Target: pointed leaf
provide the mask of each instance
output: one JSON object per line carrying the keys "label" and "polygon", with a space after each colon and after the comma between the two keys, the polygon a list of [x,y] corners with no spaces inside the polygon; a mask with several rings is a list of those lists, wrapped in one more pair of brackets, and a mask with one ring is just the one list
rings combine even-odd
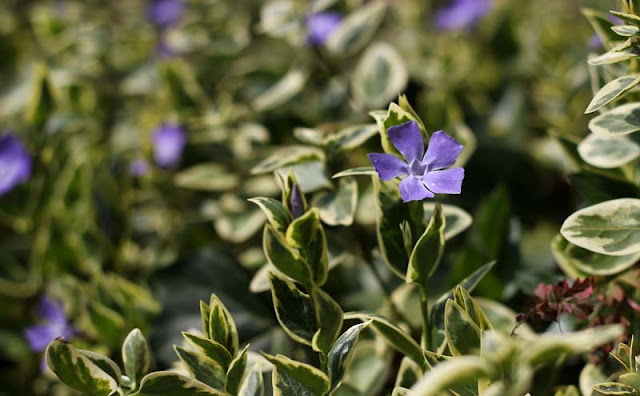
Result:
{"label": "pointed leaf", "polygon": [[[285,375],[293,379],[310,391],[314,395],[321,396],[326,394],[330,388],[329,378],[323,372],[316,368],[307,364],[293,360],[283,355],[278,355],[274,356],[263,353],[263,356],[273,364],[280,375]],[[286,392],[282,395],[288,395]]]}
{"label": "pointed leaf", "polygon": [[135,385],[134,388],[138,385],[144,376],[149,372],[151,364],[151,356],[149,348],[145,338],[139,329],[133,329],[127,336],[122,346],[122,356],[124,368],[127,375]]}
{"label": "pointed leaf", "polygon": [[199,381],[187,377],[174,372],[164,371],[160,371],[149,374],[143,378],[139,391],[131,396],[229,396]]}
{"label": "pointed leaf", "polygon": [[221,391],[225,389],[225,382],[226,374],[222,367],[216,362],[200,353],[185,349],[179,346],[174,346],[175,351],[185,367],[194,378],[201,382]]}
{"label": "pointed leaf", "polygon": [[352,326],[339,337],[329,351],[328,356],[328,372],[331,383],[331,388],[334,389],[338,387],[344,376],[349,366],[351,357],[355,346],[359,338],[360,332],[372,322],[369,321]]}
{"label": "pointed leaf", "polygon": [[591,113],[600,109],[617,98],[624,93],[637,85],[640,81],[640,76],[623,76],[611,81],[602,87],[595,95],[585,111],[586,114]]}
{"label": "pointed leaf", "polygon": [[225,390],[232,395],[239,394],[241,384],[247,364],[247,360],[249,344],[240,353],[231,363],[227,372],[227,380]]}
{"label": "pointed leaf", "polygon": [[640,131],[640,103],[627,103],[607,111],[592,119],[589,123],[589,129],[595,134],[603,136],[621,136]]}
{"label": "pointed leaf", "polygon": [[383,2],[376,1],[357,10],[348,15],[342,22],[332,33],[326,43],[326,47],[331,54],[344,56],[350,54],[360,49],[370,41],[385,16],[386,4]]}
{"label": "pointed leaf", "polygon": [[281,272],[299,282],[305,285],[311,284],[311,276],[309,267],[295,250],[288,246],[283,236],[279,235],[270,225],[266,225],[264,230],[263,239],[263,245],[266,256],[270,263],[274,266]]}
{"label": "pointed leaf", "polygon": [[325,292],[318,288],[314,288],[312,292],[312,297],[314,302],[316,318],[318,325],[318,330],[314,335],[312,345],[313,349],[318,352],[327,353],[329,349],[339,335],[343,324],[343,312],[338,303],[334,300]]}
{"label": "pointed leaf", "polygon": [[409,265],[406,277],[406,282],[411,283],[418,283],[423,287],[427,287],[427,282],[437,269],[443,253],[445,241],[444,237],[445,219],[442,207],[439,203],[436,203],[433,214],[427,227],[420,239],[416,242],[409,260]]}
{"label": "pointed leaf", "polygon": [[451,300],[446,302],[445,313],[445,332],[448,346],[453,356],[457,356],[470,354],[475,351],[479,350],[480,346],[480,329],[458,304]]}
{"label": "pointed leaf", "polygon": [[313,302],[310,296],[300,291],[293,282],[282,276],[271,272],[270,279],[272,296],[277,319],[287,334],[298,342],[311,346],[314,335],[318,327]]}
{"label": "pointed leaf", "polygon": [[315,147],[309,146],[287,146],[276,151],[251,169],[251,174],[262,174],[272,172],[280,168],[304,162],[315,160],[324,161],[325,155],[323,151]]}
{"label": "pointed leaf", "polygon": [[[445,240],[449,240],[467,229],[472,223],[472,218],[470,214],[464,210],[454,205],[442,204],[442,208],[445,218],[445,223],[444,236]],[[425,218],[428,223],[433,214],[436,204],[431,202],[426,202],[423,204],[424,208]]]}
{"label": "pointed leaf", "polygon": [[182,332],[184,338],[192,345],[206,356],[215,361],[226,370],[229,366],[232,360],[232,356],[223,345],[215,341],[202,337],[198,335],[186,332]]}
{"label": "pointed leaf", "polygon": [[116,380],[103,370],[84,354],[79,351],[70,344],[60,340],[53,340],[46,349],[46,360],[49,367],[58,377],[66,385],[82,393],[100,396],[109,396],[115,394],[118,388]]}
{"label": "pointed leaf", "polygon": [[279,201],[271,198],[259,197],[249,199],[249,201],[258,205],[265,214],[269,223],[277,231],[284,234],[286,231],[293,218],[289,210]]}
{"label": "pointed leaf", "polygon": [[251,368],[245,377],[238,391],[238,396],[264,396],[264,385],[263,378],[260,366],[260,363],[255,363]]}
{"label": "pointed leaf", "polygon": [[376,176],[377,174],[374,168],[375,167],[369,166],[371,167],[359,167],[346,170],[340,172],[333,175],[332,178],[337,178],[344,177],[361,175]]}

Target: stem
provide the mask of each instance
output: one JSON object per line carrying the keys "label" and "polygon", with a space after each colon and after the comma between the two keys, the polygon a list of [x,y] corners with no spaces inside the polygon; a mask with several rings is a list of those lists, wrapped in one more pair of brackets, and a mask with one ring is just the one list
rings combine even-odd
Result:
{"label": "stem", "polygon": [[429,315],[429,311],[428,294],[425,286],[421,285],[419,287],[420,290],[421,300],[420,308],[421,306],[422,326],[421,343],[421,347],[426,350],[430,350],[430,332]]}
{"label": "stem", "polygon": [[322,352],[319,353],[319,357],[321,368],[321,370],[324,372],[328,372],[328,359],[326,355]]}

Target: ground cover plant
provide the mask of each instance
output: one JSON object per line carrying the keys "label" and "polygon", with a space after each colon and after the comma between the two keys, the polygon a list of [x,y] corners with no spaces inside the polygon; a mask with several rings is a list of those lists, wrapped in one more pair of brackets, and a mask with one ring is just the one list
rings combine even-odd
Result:
{"label": "ground cover plant", "polygon": [[633,0],[610,1],[516,2],[505,0],[319,0],[302,2],[291,0],[158,0],[122,2],[31,0],[6,0],[0,15],[0,248],[0,395],[361,395],[640,395],[640,212],[638,72],[640,9]]}

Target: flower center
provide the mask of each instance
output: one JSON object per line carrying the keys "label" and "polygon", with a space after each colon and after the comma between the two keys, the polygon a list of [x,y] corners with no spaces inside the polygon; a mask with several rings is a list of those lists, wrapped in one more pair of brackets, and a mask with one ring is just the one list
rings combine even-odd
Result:
{"label": "flower center", "polygon": [[420,179],[424,176],[426,169],[426,165],[422,163],[422,162],[418,160],[414,160],[410,165],[410,174],[415,177],[419,179]]}

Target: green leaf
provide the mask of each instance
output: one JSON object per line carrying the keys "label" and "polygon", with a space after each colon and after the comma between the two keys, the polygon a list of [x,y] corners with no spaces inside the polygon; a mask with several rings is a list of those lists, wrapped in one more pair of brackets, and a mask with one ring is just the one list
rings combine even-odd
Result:
{"label": "green leaf", "polygon": [[174,346],[175,351],[185,367],[194,378],[218,390],[224,390],[225,388],[226,374],[223,368],[218,363],[202,354],[178,346]]}
{"label": "green leaf", "polygon": [[409,206],[401,202],[398,186],[391,182],[383,182],[376,176],[372,177],[377,206],[376,215],[377,234],[378,242],[382,255],[386,263],[393,272],[403,279],[405,279],[407,271],[409,259],[409,255],[405,246],[405,242],[401,226],[401,224],[409,219]]}
{"label": "green leaf", "polygon": [[323,151],[315,147],[309,146],[299,146],[293,145],[279,149],[266,158],[251,169],[251,174],[262,174],[272,172],[280,168],[309,161],[317,160],[324,161],[325,159],[325,155]]}
{"label": "green leaf", "polygon": [[307,388],[294,378],[286,373],[276,369],[272,374],[272,378],[273,396],[316,396],[318,395]]}
{"label": "green leaf", "polygon": [[296,341],[311,346],[314,335],[318,328],[315,310],[311,297],[298,289],[295,284],[286,278],[275,273],[270,273],[269,277],[271,285],[271,289],[275,312],[279,322],[287,334]]}
{"label": "green leaf", "polygon": [[561,234],[557,234],[551,242],[551,250],[555,259],[561,268],[575,268],[581,273],[596,276],[607,276],[620,273],[634,265],[640,258],[640,251],[624,256],[613,256],[596,253],[572,244],[563,238]]}
{"label": "green leaf", "polygon": [[632,140],[624,136],[615,136],[613,137],[591,134],[578,145],[578,151],[583,160],[587,163],[596,167],[608,169],[620,167],[634,160],[640,156],[640,146]]}
{"label": "green leaf", "polygon": [[611,382],[607,382],[594,385],[593,389],[598,392],[605,395],[628,396],[637,396],[637,394],[633,388],[627,385],[619,383]]}
{"label": "green leaf", "polygon": [[582,394],[586,396],[592,394],[593,386],[596,384],[604,382],[607,380],[607,376],[602,370],[599,366],[594,363],[587,363],[583,368],[580,373],[579,380],[579,384]]}
{"label": "green leaf", "polygon": [[[449,240],[467,229],[472,223],[472,218],[470,214],[457,206],[445,204],[441,204],[445,219],[444,236],[445,240]],[[430,202],[426,202],[422,205],[424,206],[425,219],[428,223],[435,209],[436,203]]]}
{"label": "green leaf", "polygon": [[284,234],[286,231],[293,218],[290,212],[280,201],[271,198],[259,197],[249,199],[249,201],[258,205],[265,214],[269,223],[277,231]]}
{"label": "green leaf", "polygon": [[284,238],[275,231],[270,225],[266,225],[264,230],[263,239],[263,243],[265,254],[269,262],[284,274],[305,285],[311,284],[311,276],[309,267],[300,256],[298,252],[288,246]]}
{"label": "green leaf", "polygon": [[640,76],[623,76],[611,81],[602,87],[594,96],[587,108],[585,114],[591,113],[600,109],[614,100],[624,93],[637,85],[640,81]]}
{"label": "green leaf", "polygon": [[406,282],[411,283],[417,283],[426,288],[427,282],[437,269],[443,253],[445,241],[444,237],[445,219],[442,207],[439,203],[436,203],[429,223],[423,234],[415,245],[409,260],[409,265],[406,276]]}
{"label": "green leaf", "polygon": [[311,204],[317,208],[321,219],[326,225],[336,226],[340,225],[344,226],[348,226],[352,224],[354,219],[358,197],[358,187],[354,178],[344,178],[339,181],[339,185],[337,189],[329,192],[324,192],[316,195]]}
{"label": "green leaf", "polygon": [[619,378],[618,377],[619,382],[620,382],[626,385],[630,386],[635,389],[636,392],[640,392],[640,373],[636,372],[629,372],[627,373],[621,374]]}
{"label": "green leaf", "polygon": [[191,167],[178,172],[174,177],[174,183],[179,187],[190,189],[217,192],[223,192],[231,190],[237,186],[239,181],[237,175],[230,172],[222,165],[214,163],[203,163]]}
{"label": "green leaf", "polygon": [[463,309],[453,299],[446,302],[445,311],[445,333],[449,349],[453,356],[468,355],[480,349],[480,329]]}
{"label": "green leaf", "polygon": [[127,375],[134,384],[134,388],[139,384],[143,377],[145,375],[149,372],[151,364],[151,354],[145,338],[140,330],[136,328],[129,333],[125,339],[122,346],[122,356],[124,368]]}
{"label": "green leaf", "polygon": [[261,370],[260,363],[255,363],[248,372],[243,381],[238,391],[238,396],[264,396],[264,385],[263,378]]}
{"label": "green leaf", "polygon": [[374,108],[382,106],[390,101],[405,89],[408,79],[408,73],[402,58],[393,47],[385,43],[379,42],[370,45],[356,66],[351,79],[351,88],[354,97],[357,102],[362,104],[367,108]]}
{"label": "green leaf", "polygon": [[345,56],[350,54],[362,48],[370,41],[384,18],[386,7],[385,2],[375,1],[349,14],[332,33],[325,44],[328,51],[334,55]]}
{"label": "green leaf", "polygon": [[640,33],[640,29],[636,26],[630,25],[623,25],[619,26],[612,26],[611,28],[614,32],[620,36],[625,37],[629,37],[637,34]]}
{"label": "green leaf", "polygon": [[232,360],[232,356],[223,345],[218,342],[202,337],[198,335],[186,332],[181,333],[187,341],[203,354],[216,362],[226,370],[229,366]]}
{"label": "green leaf", "polygon": [[515,331],[517,312],[499,302],[487,298],[475,297],[474,299],[494,329],[505,334],[515,333],[514,335],[531,335],[535,334],[528,324],[524,323],[520,324]]}
{"label": "green leaf", "polygon": [[426,369],[425,359],[421,347],[415,342],[411,336],[401,329],[387,320],[386,318],[373,314],[357,312],[349,312],[344,314],[344,320],[356,319],[363,321],[371,321],[371,327],[379,334],[395,349],[416,362],[421,368]]}
{"label": "green leaf", "polygon": [[25,110],[25,120],[39,130],[43,128],[52,114],[56,105],[56,100],[47,67],[43,64],[39,63],[34,72],[33,85],[27,108]]}
{"label": "green leaf", "polygon": [[[314,394],[319,396],[324,395],[329,391],[330,387],[329,379],[325,373],[314,367],[304,363],[293,360],[283,355],[278,355],[274,356],[264,353],[263,356],[273,364],[281,375],[285,374],[296,381]],[[282,394],[287,395],[287,393]]]}
{"label": "green leaf", "polygon": [[315,307],[316,320],[318,325],[318,331],[314,334],[312,346],[315,351],[326,354],[329,349],[339,335],[343,324],[343,311],[337,302],[329,295],[316,286],[312,291],[312,296]]}
{"label": "green leaf", "polygon": [[592,119],[589,123],[589,129],[595,134],[603,136],[620,136],[629,134],[640,131],[640,103],[627,103],[607,111]]}
{"label": "green leaf", "polygon": [[358,168],[354,168],[342,171],[332,176],[332,178],[337,178],[344,177],[361,175],[365,175],[376,176],[377,174],[374,168],[375,167],[356,167]]}
{"label": "green leaf", "polygon": [[319,215],[317,209],[311,209],[293,221],[289,226],[286,233],[286,242],[288,246],[299,249],[301,255],[312,273],[316,285],[320,286],[326,282],[328,271],[328,255],[326,238],[321,224]]}
{"label": "green leaf", "polygon": [[53,340],[46,349],[46,360],[49,367],[58,377],[66,385],[82,393],[100,396],[109,396],[115,394],[118,389],[118,385],[115,379],[97,365],[87,356],[79,351],[70,344],[60,340]]}
{"label": "green leaf", "polygon": [[328,356],[328,372],[331,383],[331,389],[334,389],[338,387],[348,369],[355,345],[359,338],[360,332],[372,322],[364,322],[351,327],[339,337],[329,351]]}
{"label": "green leaf", "polygon": [[124,332],[125,322],[121,314],[93,299],[88,305],[89,318],[96,332],[102,340],[107,340],[111,342],[119,342]]}
{"label": "green leaf", "polygon": [[201,382],[173,372],[165,371],[160,371],[149,374],[143,378],[139,391],[131,396],[224,396],[229,396]]}
{"label": "green leaf", "polygon": [[640,17],[636,15],[631,14],[612,10],[610,10],[609,13],[624,21],[633,25],[640,26]]}
{"label": "green leaf", "polygon": [[566,354],[572,354],[586,352],[591,350],[599,346],[615,341],[623,332],[623,326],[617,325],[604,325],[584,330],[568,333],[556,335],[547,335],[541,336],[532,340],[527,344],[527,348],[523,350],[521,358],[523,362],[531,365],[548,364],[552,363]]}
{"label": "green leaf", "polygon": [[408,388],[414,385],[420,378],[423,374],[421,367],[411,359],[407,357],[403,357],[398,372],[394,386],[397,388],[399,387]]}
{"label": "green leaf", "polygon": [[482,358],[474,356],[465,356],[449,360],[438,365],[423,376],[418,383],[411,388],[411,396],[439,396],[446,392],[448,388],[461,383],[473,381],[492,376],[492,368],[490,363],[486,360]]}
{"label": "green leaf", "polygon": [[462,286],[456,286],[454,293],[454,300],[480,329],[481,331],[494,329],[492,325],[480,307],[467,291]]}
{"label": "green leaf", "polygon": [[222,238],[230,242],[236,243],[240,243],[245,241],[251,237],[261,228],[264,223],[265,218],[262,212],[256,208],[255,210],[246,210],[239,213],[225,213],[216,219],[214,225],[216,231],[220,236]]}
{"label": "green leaf", "polygon": [[566,219],[561,228],[561,233],[569,242],[593,252],[607,255],[622,256],[629,255],[640,251],[640,199],[623,198],[600,203],[580,210],[574,213]]}
{"label": "green leaf", "polygon": [[80,349],[76,349],[81,353],[87,357],[96,365],[101,369],[108,374],[118,382],[120,381],[122,374],[120,369],[114,361],[107,357],[101,354],[91,351]]}
{"label": "green leaf", "polygon": [[328,136],[327,143],[333,151],[349,151],[362,146],[365,142],[376,134],[378,129],[375,124],[361,124],[344,128],[331,135]]}
{"label": "green leaf", "polygon": [[309,76],[308,71],[301,68],[295,67],[290,70],[276,83],[265,91],[258,95],[251,103],[256,111],[264,111],[272,109],[284,104],[290,100],[295,96],[302,91]]}
{"label": "green leaf", "polygon": [[[455,287],[439,297],[431,308],[429,321],[433,329],[432,332],[432,342],[435,347],[440,346],[440,349],[447,346],[446,341],[444,327],[445,308],[447,301],[454,298]],[[471,293],[473,290],[486,274],[494,267],[496,263],[494,260],[481,267],[458,284]]]}
{"label": "green leaf", "polygon": [[240,353],[231,363],[227,372],[227,380],[225,390],[232,395],[239,394],[241,384],[247,364],[247,360],[249,344]]}

